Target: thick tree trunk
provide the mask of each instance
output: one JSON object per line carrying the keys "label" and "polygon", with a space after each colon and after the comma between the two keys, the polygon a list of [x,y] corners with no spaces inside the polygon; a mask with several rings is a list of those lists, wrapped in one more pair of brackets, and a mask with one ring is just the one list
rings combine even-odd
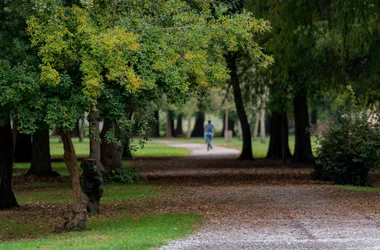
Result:
{"label": "thick tree trunk", "polygon": [[[233,136],[236,136],[236,133],[234,129],[235,125],[235,121],[234,121],[230,119],[228,119],[228,130],[232,130],[233,132]],[[223,127],[222,130],[220,134],[221,137],[224,137],[225,129],[226,122],[225,115],[224,113],[223,123]]]}
{"label": "thick tree trunk", "polygon": [[152,124],[151,137],[154,138],[158,138],[160,137],[160,133],[159,129],[160,131],[159,122],[159,111],[157,110],[158,111],[154,111],[154,120]]}
{"label": "thick tree trunk", "polygon": [[71,183],[73,194],[73,203],[71,209],[69,206],[67,212],[62,223],[56,226],[55,230],[58,232],[74,231],[86,230],[87,211],[87,204],[88,198],[82,191],[80,183],[76,153],[74,148],[69,130],[61,128],[60,132],[64,148],[64,161],[68,169],[70,175]]}
{"label": "thick tree trunk", "polygon": [[29,135],[18,133],[17,135],[15,149],[14,156],[15,162],[30,162],[32,157],[32,144],[31,135]]}
{"label": "thick tree trunk", "polygon": [[177,122],[175,132],[177,136],[182,135],[183,135],[183,123],[182,125],[183,118],[183,114],[179,114],[177,120]]}
{"label": "thick tree trunk", "polygon": [[295,146],[293,160],[296,163],[303,163],[312,162],[313,160],[310,137],[309,124],[308,109],[306,96],[299,95],[295,97],[293,101],[294,114],[295,128]]}
{"label": "thick tree trunk", "polygon": [[13,151],[12,132],[10,124],[5,124],[0,127],[0,210],[18,207],[18,204],[12,190],[12,179],[13,157]]}
{"label": "thick tree trunk", "polygon": [[171,111],[171,110],[167,112],[167,117],[166,128],[166,132],[165,134],[166,138],[176,137],[176,134],[174,128],[174,121],[173,117],[174,115],[174,111]]}
{"label": "thick tree trunk", "polygon": [[268,114],[265,119],[265,128],[266,136],[269,136],[271,132],[270,130],[271,126],[271,116]]}
{"label": "thick tree trunk", "polygon": [[99,214],[100,210],[99,209],[100,198],[102,197],[103,193],[103,177],[101,171],[96,167],[96,163],[95,159],[84,159],[81,163],[80,167],[84,170],[80,178],[81,184],[83,191],[88,197],[87,208],[87,213],[92,213]]}
{"label": "thick tree trunk", "polygon": [[32,157],[31,164],[30,168],[26,174],[27,175],[32,175],[42,177],[56,177],[60,176],[58,173],[52,170],[51,161],[50,149],[49,132],[49,128],[44,128],[46,129],[41,129],[36,131],[33,135],[32,146]]}
{"label": "thick tree trunk", "polygon": [[236,59],[234,55],[229,54],[227,59],[230,72],[230,76],[231,82],[233,89],[235,104],[240,123],[242,132],[243,146],[241,156],[240,154],[239,159],[244,160],[253,160],[252,149],[251,133],[250,128],[246,114],[245,110],[238,76],[237,71]]}
{"label": "thick tree trunk", "polygon": [[99,124],[99,120],[98,122],[99,116],[99,111],[96,109],[92,109],[90,113],[88,114],[89,128],[90,147],[90,151],[89,158],[92,158],[96,160],[97,168],[101,171],[105,170],[104,169],[100,160],[100,141]]}
{"label": "thick tree trunk", "polygon": [[285,152],[286,158],[291,157],[288,141],[288,122],[286,114],[282,114],[276,111],[272,111],[271,126],[270,130],[271,130],[269,147],[268,149],[267,158],[272,159],[282,159],[282,157]]}
{"label": "thick tree trunk", "polygon": [[191,137],[203,137],[204,135],[204,130],[205,116],[204,112],[197,112],[196,115],[196,119],[194,127],[191,134]]}
{"label": "thick tree trunk", "polygon": [[[100,159],[105,171],[110,171],[114,169],[121,169],[122,167],[122,155],[123,151],[118,147],[116,143],[110,143],[106,141],[106,135],[112,128],[112,123],[109,119],[105,119],[102,131],[100,137],[101,135],[101,142],[100,146],[101,150],[101,159]],[[116,126],[114,136],[119,138],[120,134],[120,129]]]}

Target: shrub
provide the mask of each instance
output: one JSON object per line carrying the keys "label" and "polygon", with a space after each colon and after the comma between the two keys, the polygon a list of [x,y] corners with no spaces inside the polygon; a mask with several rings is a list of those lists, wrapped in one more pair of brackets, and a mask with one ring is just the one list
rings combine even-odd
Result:
{"label": "shrub", "polygon": [[343,115],[322,137],[318,139],[317,156],[316,160],[315,177],[320,180],[324,180],[333,181],[338,184],[363,185],[369,185],[368,176],[369,171],[380,166],[380,127],[379,123],[370,123],[368,115],[364,112],[355,112],[348,115]]}
{"label": "shrub", "polygon": [[143,179],[138,168],[127,168],[123,167],[123,168],[111,170],[103,174],[103,178],[106,184],[107,183],[121,183],[128,184],[132,183],[141,182]]}
{"label": "shrub", "polygon": [[363,185],[369,185],[368,174],[370,170],[380,166],[380,123],[370,119],[378,116],[371,116],[357,106],[352,89],[348,87],[348,94],[346,93],[346,100],[340,100],[341,104],[337,112],[336,121],[318,141],[317,154],[315,172],[316,179],[322,180],[333,181],[338,184]]}

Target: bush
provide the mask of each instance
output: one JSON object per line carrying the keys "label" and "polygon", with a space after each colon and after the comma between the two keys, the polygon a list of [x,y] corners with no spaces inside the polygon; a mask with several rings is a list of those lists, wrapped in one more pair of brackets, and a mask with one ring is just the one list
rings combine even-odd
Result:
{"label": "bush", "polygon": [[366,108],[359,108],[356,102],[355,94],[349,85],[346,91],[337,100],[336,111],[335,115],[336,121],[318,141],[317,154],[315,172],[316,179],[322,180],[333,181],[338,184],[363,185],[369,185],[368,174],[370,170],[380,166],[380,126],[378,116],[374,114],[370,115],[364,111]]}
{"label": "bush", "polygon": [[123,167],[125,168],[115,169],[111,170],[103,174],[103,178],[105,183],[121,183],[128,184],[132,183],[141,182],[143,179],[138,168],[127,168]]}
{"label": "bush", "polygon": [[336,124],[331,127],[324,136],[318,139],[319,145],[317,149],[317,153],[315,173],[315,177],[320,180],[324,180],[333,181],[338,184],[363,185],[369,185],[368,176],[369,171],[380,166],[380,125],[377,123],[373,124],[369,122],[369,116],[364,112],[354,112],[348,115],[343,115]]}

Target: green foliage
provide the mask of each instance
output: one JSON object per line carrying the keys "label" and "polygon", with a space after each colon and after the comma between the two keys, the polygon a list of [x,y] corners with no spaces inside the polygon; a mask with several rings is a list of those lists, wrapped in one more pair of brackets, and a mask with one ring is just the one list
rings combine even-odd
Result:
{"label": "green foliage", "polygon": [[140,170],[137,168],[128,168],[124,167],[120,169],[113,169],[105,173],[103,173],[103,178],[105,183],[109,182],[110,183],[118,183],[129,184],[143,181],[143,178],[140,174]]}
{"label": "green foliage", "polygon": [[343,95],[341,102],[342,106],[338,108],[340,116],[323,137],[319,139],[319,146],[317,149],[316,170],[315,174],[317,179],[327,180],[331,180],[339,184],[366,185],[370,184],[367,177],[369,170],[380,167],[380,125],[377,121],[377,116],[373,114],[370,116],[365,112],[360,110],[357,106],[352,92],[348,91],[348,94]]}

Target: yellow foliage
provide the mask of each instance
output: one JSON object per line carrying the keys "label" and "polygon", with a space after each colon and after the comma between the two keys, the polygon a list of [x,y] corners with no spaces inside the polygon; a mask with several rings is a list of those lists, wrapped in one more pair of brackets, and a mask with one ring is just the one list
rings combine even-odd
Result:
{"label": "yellow foliage", "polygon": [[41,67],[41,76],[40,78],[42,83],[50,85],[57,85],[60,81],[60,77],[59,72],[52,68],[51,65],[46,65]]}

